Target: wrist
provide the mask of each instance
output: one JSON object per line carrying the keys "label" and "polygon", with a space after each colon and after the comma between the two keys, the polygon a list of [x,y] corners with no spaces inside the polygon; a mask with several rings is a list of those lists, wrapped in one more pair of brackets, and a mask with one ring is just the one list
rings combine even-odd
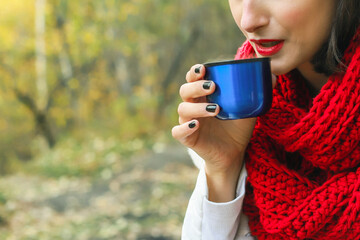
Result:
{"label": "wrist", "polygon": [[208,190],[208,200],[214,202],[227,202],[231,201],[236,198],[236,189],[239,176],[243,166],[243,154],[239,160],[240,161],[234,161],[233,165],[226,167],[228,168],[217,169],[211,166],[208,166],[205,162],[205,171],[207,180]]}

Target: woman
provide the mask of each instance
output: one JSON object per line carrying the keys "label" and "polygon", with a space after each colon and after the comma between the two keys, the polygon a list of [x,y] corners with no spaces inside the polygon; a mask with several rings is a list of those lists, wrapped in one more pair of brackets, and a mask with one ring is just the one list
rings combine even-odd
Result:
{"label": "woman", "polygon": [[[360,30],[359,26],[360,0],[229,0],[231,11],[237,24],[247,39],[236,55],[236,59],[267,56],[271,58],[271,70],[277,77],[272,79],[274,84],[272,109],[265,115],[257,118],[223,121],[214,118],[219,111],[219,106],[207,103],[205,96],[214,92],[216,86],[210,81],[202,80],[206,71],[202,65],[194,65],[186,75],[187,82],[179,89],[183,101],[178,107],[180,125],[174,127],[172,133],[175,138],[195,152],[204,160],[194,192],[190,200],[183,227],[183,239],[360,239],[360,60]],[[245,195],[245,178],[247,183]]]}

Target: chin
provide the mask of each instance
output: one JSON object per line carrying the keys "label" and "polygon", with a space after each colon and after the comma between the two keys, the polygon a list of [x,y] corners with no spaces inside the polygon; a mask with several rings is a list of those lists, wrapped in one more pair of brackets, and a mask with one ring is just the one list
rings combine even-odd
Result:
{"label": "chin", "polygon": [[293,70],[295,68],[293,67],[292,67],[286,64],[282,64],[277,62],[278,61],[271,60],[271,72],[276,75],[282,75],[287,73]]}

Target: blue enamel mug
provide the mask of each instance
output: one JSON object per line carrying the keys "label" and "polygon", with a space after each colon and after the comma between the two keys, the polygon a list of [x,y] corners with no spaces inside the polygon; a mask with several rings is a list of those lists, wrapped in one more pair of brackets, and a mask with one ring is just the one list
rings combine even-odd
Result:
{"label": "blue enamel mug", "polygon": [[270,66],[270,58],[254,58],[252,59],[236,60],[205,63],[204,65],[206,69],[205,79],[213,81],[216,85],[216,89],[214,93],[207,96],[207,101],[210,103],[217,103],[220,107],[220,111],[216,118],[223,120],[230,120],[254,117],[265,114],[271,107],[272,101],[272,78]]}

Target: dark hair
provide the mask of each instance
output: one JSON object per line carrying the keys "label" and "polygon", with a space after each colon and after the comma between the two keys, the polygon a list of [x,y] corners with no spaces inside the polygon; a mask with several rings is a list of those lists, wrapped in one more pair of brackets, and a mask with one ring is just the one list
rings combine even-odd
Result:
{"label": "dark hair", "polygon": [[334,73],[343,71],[346,67],[341,61],[341,60],[346,49],[360,24],[360,0],[338,0],[337,7],[334,18],[329,37],[325,43],[315,55],[311,62],[313,65],[316,72],[323,73],[329,76]]}

